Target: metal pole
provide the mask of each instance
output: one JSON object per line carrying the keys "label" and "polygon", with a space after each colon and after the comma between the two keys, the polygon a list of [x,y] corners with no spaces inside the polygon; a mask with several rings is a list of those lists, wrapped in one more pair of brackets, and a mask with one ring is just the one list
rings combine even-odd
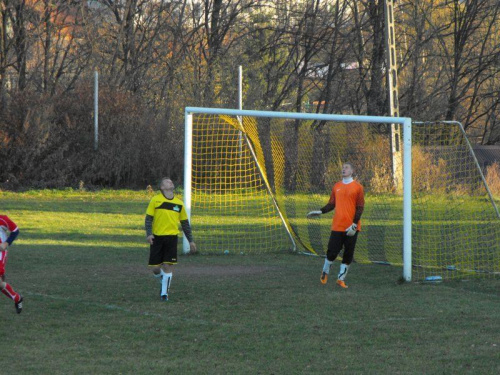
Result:
{"label": "metal pole", "polygon": [[[395,37],[394,4],[394,0],[384,0],[385,27],[385,34],[386,56],[387,67],[386,71],[387,75],[387,85],[389,101],[389,115],[392,117],[399,117],[398,85],[397,78],[396,43]],[[400,192],[402,173],[401,169],[402,163],[402,158],[400,142],[401,138],[401,126],[398,124],[390,124],[392,172],[394,186]]]}
{"label": "metal pole", "polygon": [[[291,228],[289,228],[284,217],[283,216],[269,184],[263,173],[252,145],[250,141],[245,134],[245,138],[241,130],[239,133],[239,142],[240,158],[242,157],[243,149],[243,138],[244,138],[248,146],[253,158],[256,163],[258,171],[263,179],[267,190],[271,197],[274,205],[284,225],[288,235],[292,243],[293,251],[297,249],[295,241],[291,232]],[[243,101],[242,98],[242,66],[240,65],[238,69],[238,109],[242,110]],[[237,118],[241,128],[243,127],[242,122],[242,116],[237,116]]]}
{"label": "metal pole", "polygon": [[238,99],[239,97],[238,109],[240,109],[240,111],[243,107],[242,102],[243,104],[242,93],[242,66],[240,65],[238,69]]}
{"label": "metal pole", "polygon": [[[242,94],[242,66],[240,65],[238,69],[238,110],[242,110],[243,103]],[[241,130],[239,133],[239,150],[240,158],[242,157],[243,149],[243,136]],[[242,128],[242,116],[237,116],[237,118],[240,124],[240,128]]]}
{"label": "metal pole", "polygon": [[[188,218],[189,222],[191,222],[191,204],[192,182],[192,125],[193,115],[185,111],[185,132],[184,155],[184,204]],[[183,236],[183,252],[187,254],[190,250],[189,242],[186,237],[187,236]]]}
{"label": "metal pole", "polygon": [[403,126],[403,139],[404,143],[403,156],[404,167],[403,168],[403,277],[405,281],[411,281],[412,275],[412,171],[411,167],[412,161],[412,124],[411,119],[405,119]]}
{"label": "metal pole", "polygon": [[98,89],[98,71],[95,71],[94,78],[94,150],[97,151],[98,149],[98,94],[99,96]]}

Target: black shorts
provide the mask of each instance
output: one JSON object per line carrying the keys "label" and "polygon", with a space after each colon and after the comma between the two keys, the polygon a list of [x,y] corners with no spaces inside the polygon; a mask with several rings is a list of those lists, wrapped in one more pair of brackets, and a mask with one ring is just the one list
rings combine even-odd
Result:
{"label": "black shorts", "polygon": [[150,249],[149,266],[158,266],[164,263],[169,264],[177,264],[177,247],[178,235],[168,235],[162,236],[154,235],[154,240],[152,245],[150,245]]}
{"label": "black shorts", "polygon": [[349,264],[352,262],[356,243],[359,232],[356,232],[354,236],[349,236],[344,232],[340,232],[332,231],[330,235],[329,244],[328,242],[327,259],[330,261],[334,261],[342,249],[344,247],[343,259],[342,263]]}

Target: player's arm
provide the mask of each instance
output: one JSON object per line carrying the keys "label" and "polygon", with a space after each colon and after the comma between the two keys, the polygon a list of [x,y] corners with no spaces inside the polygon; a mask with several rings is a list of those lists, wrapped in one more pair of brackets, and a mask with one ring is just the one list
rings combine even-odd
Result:
{"label": "player's arm", "polygon": [[357,224],[359,222],[364,210],[365,201],[364,198],[364,192],[362,186],[361,189],[358,195],[356,202],[356,208],[355,215],[353,220],[354,221],[352,222]]}
{"label": "player's arm", "polygon": [[327,204],[319,210],[317,211],[312,211],[307,214],[307,218],[316,217],[322,214],[327,213],[335,209],[335,196],[334,191],[332,188],[332,192],[329,200]]}
{"label": "player's arm", "polygon": [[354,215],[353,223],[357,223],[356,224],[359,222],[364,210],[364,206],[356,206],[355,217]]}
{"label": "player's arm", "polygon": [[196,250],[196,245],[193,238],[192,233],[191,227],[188,220],[186,219],[187,220],[182,220],[180,221],[183,232],[190,245],[190,252],[192,253],[196,253],[197,249]]}
{"label": "player's arm", "polygon": [[10,233],[8,237],[4,243],[0,244],[0,250],[4,250],[9,246],[12,244],[19,234],[19,229],[17,225],[11,220],[7,217],[4,217],[2,220],[7,227],[7,228]]}
{"label": "player's arm", "polygon": [[154,236],[152,232],[153,220],[153,216],[146,214],[145,219],[145,227],[147,243],[148,242],[151,244],[153,244]]}
{"label": "player's arm", "polygon": [[16,229],[10,232],[9,236],[6,240],[6,241],[9,245],[10,246],[18,236],[19,234],[19,228],[16,227]]}
{"label": "player's arm", "polygon": [[11,231],[6,241],[0,244],[0,250],[6,250],[8,246],[12,245],[12,244],[19,234],[19,230],[17,227],[15,230]]}
{"label": "player's arm", "polygon": [[147,239],[147,242],[151,244],[152,245],[154,240],[154,236],[152,231],[154,215],[155,215],[156,207],[160,204],[157,204],[157,201],[154,196],[150,201],[147,208],[146,212],[145,221],[145,227]]}
{"label": "player's arm", "polygon": [[364,209],[364,193],[362,187],[360,192],[361,193],[359,193],[356,201],[355,214],[353,220],[353,224],[346,229],[346,234],[349,236],[354,236],[357,230],[357,226],[363,213]]}

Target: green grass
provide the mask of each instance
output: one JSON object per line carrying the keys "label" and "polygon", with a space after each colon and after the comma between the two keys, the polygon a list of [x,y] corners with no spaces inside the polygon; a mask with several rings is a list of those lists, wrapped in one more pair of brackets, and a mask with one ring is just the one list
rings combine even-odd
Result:
{"label": "green grass", "polygon": [[174,275],[170,302],[161,304],[158,297],[159,286],[146,267],[148,252],[143,233],[144,212],[149,198],[146,193],[122,192],[86,193],[56,192],[0,193],[0,207],[20,225],[21,234],[9,253],[7,280],[25,296],[25,309],[21,315],[15,314],[12,302],[2,295],[0,334],[3,339],[1,374],[167,374],[435,374],[500,374],[500,283],[498,279],[450,282],[434,285],[416,283],[398,284],[401,268],[354,264],[348,277],[349,290],[338,290],[331,282],[325,286],[319,283],[322,258],[286,254],[235,256],[181,256]]}

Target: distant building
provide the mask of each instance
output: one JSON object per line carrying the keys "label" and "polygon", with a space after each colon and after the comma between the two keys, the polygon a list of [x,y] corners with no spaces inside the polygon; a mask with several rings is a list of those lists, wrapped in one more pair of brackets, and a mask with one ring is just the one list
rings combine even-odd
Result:
{"label": "distant building", "polygon": [[485,172],[486,168],[491,165],[495,163],[495,162],[500,165],[500,145],[475,145],[471,147],[474,148],[473,149],[479,164],[483,172]]}

